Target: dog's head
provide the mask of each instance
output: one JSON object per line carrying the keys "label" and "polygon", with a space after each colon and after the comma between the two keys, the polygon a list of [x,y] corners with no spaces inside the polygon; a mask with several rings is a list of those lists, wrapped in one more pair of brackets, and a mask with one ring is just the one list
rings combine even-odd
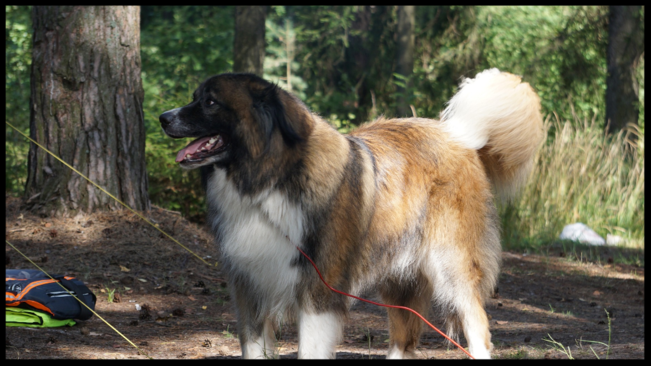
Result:
{"label": "dog's head", "polygon": [[172,138],[196,138],[177,154],[176,161],[184,168],[191,169],[211,164],[227,164],[242,159],[259,160],[272,149],[289,149],[307,140],[313,128],[313,122],[306,107],[295,97],[263,79],[252,74],[221,74],[207,79],[194,91],[192,102],[185,106],[165,112],[158,118],[165,133]]}

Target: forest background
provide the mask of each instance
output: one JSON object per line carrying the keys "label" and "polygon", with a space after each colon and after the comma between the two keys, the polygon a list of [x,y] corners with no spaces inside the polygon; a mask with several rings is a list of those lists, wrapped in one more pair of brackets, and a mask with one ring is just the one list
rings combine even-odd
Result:
{"label": "forest background", "polygon": [[[537,158],[535,172],[520,201],[500,207],[506,250],[516,247],[535,248],[555,240],[566,223],[585,222],[601,235],[614,234],[624,237],[630,245],[644,247],[644,54],[640,57],[635,73],[639,99],[639,124],[606,137],[605,126],[608,30],[608,7],[467,7],[447,6],[417,7],[413,74],[407,78],[396,72],[396,33],[398,21],[396,7],[271,7],[267,15],[264,77],[297,94],[308,106],[344,133],[378,116],[396,116],[397,100],[407,100],[418,117],[436,118],[456,89],[461,76],[472,77],[485,68],[496,67],[522,76],[540,94],[548,137]],[[141,11],[141,41],[142,77],[145,96],[143,106],[147,132],[146,153],[151,203],[180,213],[199,223],[206,215],[198,171],[180,170],[173,157],[188,141],[171,140],[162,133],[157,118],[162,112],[188,103],[196,86],[208,76],[231,71],[233,62],[234,7],[202,7],[142,6]],[[29,127],[29,108],[32,29],[29,6],[6,6],[6,120],[26,132]],[[18,133],[6,128],[6,194],[18,196],[24,193],[29,145]],[[643,30],[644,7],[639,15]]]}

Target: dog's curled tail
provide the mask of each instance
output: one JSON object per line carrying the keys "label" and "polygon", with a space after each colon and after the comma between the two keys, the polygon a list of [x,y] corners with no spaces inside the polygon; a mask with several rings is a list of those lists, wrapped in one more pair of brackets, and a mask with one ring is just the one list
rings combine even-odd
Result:
{"label": "dog's curled tail", "polygon": [[494,68],[481,72],[473,79],[466,79],[461,82],[458,92],[448,103],[447,107],[441,114],[442,125],[454,140],[471,149],[477,150],[497,195],[502,200],[513,199],[526,182],[533,167],[535,155],[543,138],[543,129],[539,97],[528,83],[522,83],[520,77]]}

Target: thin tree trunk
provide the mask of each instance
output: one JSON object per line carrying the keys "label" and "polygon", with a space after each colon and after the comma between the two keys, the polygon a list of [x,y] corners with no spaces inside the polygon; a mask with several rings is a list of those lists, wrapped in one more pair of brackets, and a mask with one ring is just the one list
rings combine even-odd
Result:
{"label": "thin tree trunk", "polygon": [[352,110],[355,117],[352,123],[358,125],[368,120],[370,106],[371,102],[369,84],[374,84],[369,75],[370,71],[369,68],[377,52],[380,31],[373,33],[372,26],[373,15],[370,6],[359,6],[355,13],[355,17],[350,27],[351,32],[348,37],[349,46],[345,50],[345,61],[344,66],[345,72],[351,81],[355,83],[356,100]]}
{"label": "thin tree trunk", "polygon": [[396,112],[398,117],[412,116],[413,114],[409,104],[410,95],[406,95],[411,91],[411,76],[413,72],[414,58],[414,46],[415,40],[414,36],[415,16],[415,6],[398,6],[398,23],[396,57],[396,73],[397,73],[407,78],[406,88],[398,87],[399,96],[397,99],[397,108]]}
{"label": "thin tree trunk", "polygon": [[608,71],[606,97],[606,119],[607,133],[613,133],[625,127],[629,123],[638,124],[639,106],[638,86],[635,76],[636,67],[644,50],[644,34],[641,27],[640,6],[610,6],[609,25],[609,36],[607,54]]}
{"label": "thin tree trunk", "polygon": [[265,52],[265,22],[268,6],[236,6],[235,13],[235,32],[234,39],[233,72],[248,72],[253,73],[259,76],[263,76],[263,67]]}
{"label": "thin tree trunk", "polygon": [[[138,210],[149,210],[148,187],[145,159],[145,130],[142,110],[143,92],[141,78],[139,7],[109,6],[34,6],[33,11],[33,58],[31,74],[30,127],[31,137],[122,201]],[[106,194],[100,191],[42,150],[31,143],[28,160],[28,176],[25,195],[32,208],[51,214],[69,214],[79,211],[90,212],[96,209],[113,209],[122,207]]]}

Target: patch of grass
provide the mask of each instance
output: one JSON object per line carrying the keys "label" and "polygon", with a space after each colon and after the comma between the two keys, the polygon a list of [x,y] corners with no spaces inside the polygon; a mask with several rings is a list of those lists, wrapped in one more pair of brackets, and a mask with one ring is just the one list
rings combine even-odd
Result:
{"label": "patch of grass", "polygon": [[[583,348],[583,342],[598,344],[602,345],[606,347],[606,360],[609,356],[611,351],[611,343],[612,331],[611,320],[609,312],[604,308],[608,321],[608,344],[599,341],[583,340],[582,337],[578,340],[575,340],[578,348],[582,350]],[[567,348],[561,343],[555,340],[548,334],[549,339],[543,338],[543,340],[551,344],[553,349],[557,350],[565,354],[569,359],[573,360],[574,358],[571,351],[571,347],[569,345]],[[590,345],[589,348],[596,358],[600,359],[597,353]]]}
{"label": "patch of grass", "polygon": [[365,332],[368,342],[368,350],[369,354],[368,355],[369,359],[371,359],[371,344],[372,340],[371,337],[370,330],[367,326],[366,332],[366,334]]}
{"label": "patch of grass", "polygon": [[175,281],[179,292],[181,293],[185,292],[188,288],[188,281],[187,277],[181,275],[177,277]]}
{"label": "patch of grass", "polygon": [[[499,210],[502,221],[504,246],[505,250],[542,252],[545,247],[558,242],[557,238],[565,225],[582,221],[603,237],[607,234],[614,234],[624,237],[625,243],[615,249],[629,249],[624,255],[611,257],[613,261],[622,261],[626,263],[643,263],[644,215],[644,134],[633,126],[613,136],[606,136],[594,119],[590,122],[575,115],[573,121],[561,122],[557,115],[553,122],[550,115],[544,122],[545,131],[552,131],[537,155],[533,173],[519,200],[515,203],[500,205]],[[578,257],[588,260],[604,260],[598,255],[600,247],[590,247],[594,249],[582,248]],[[638,142],[632,142],[635,134]]]}
{"label": "patch of grass", "polygon": [[213,296],[213,302],[217,304],[218,305],[223,305],[227,303],[228,303],[230,294],[228,289],[227,288],[217,287],[217,288],[213,290],[216,292],[216,296]]}
{"label": "patch of grass", "polygon": [[113,303],[115,296],[114,296],[116,289],[117,288],[111,289],[110,288],[105,286],[105,290],[107,293],[107,299],[108,303]]}
{"label": "patch of grass", "polygon": [[520,348],[508,353],[503,354],[499,357],[502,359],[524,359],[528,357],[528,353],[526,349]]}
{"label": "patch of grass", "polygon": [[229,325],[227,325],[227,329],[223,331],[222,332],[225,338],[235,338],[235,335],[229,331]]}
{"label": "patch of grass", "polygon": [[563,344],[555,340],[548,334],[549,339],[543,338],[543,342],[544,341],[551,343],[552,347],[552,348],[565,354],[570,360],[574,360],[574,358],[572,355],[571,350],[569,345],[566,349],[563,345]]}

